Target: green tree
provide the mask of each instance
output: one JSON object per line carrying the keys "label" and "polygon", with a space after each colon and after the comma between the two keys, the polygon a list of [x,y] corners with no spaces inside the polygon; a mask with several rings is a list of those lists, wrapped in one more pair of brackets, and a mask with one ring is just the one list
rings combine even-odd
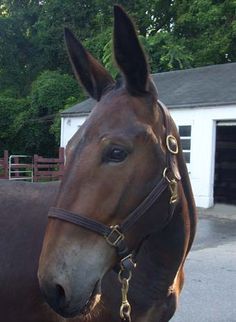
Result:
{"label": "green tree", "polygon": [[72,96],[67,99],[65,104],[63,108],[59,110],[54,119],[54,121],[50,128],[49,132],[54,135],[56,143],[59,147],[60,144],[61,132],[61,116],[60,114],[62,111],[67,109],[78,103],[84,99],[84,98],[82,95],[79,99],[73,96]]}
{"label": "green tree", "polygon": [[35,32],[34,25],[38,18],[41,7],[39,1],[33,0],[14,1],[10,0],[2,0],[0,7],[0,91],[7,89],[7,90],[11,89],[16,94],[14,95],[19,97],[27,94],[29,90],[31,82],[36,76],[39,70],[40,70],[37,63],[38,49],[32,41],[32,38]]}
{"label": "green tree", "polygon": [[54,137],[56,132],[51,129],[53,125],[54,121],[58,117],[60,110],[62,110],[68,101],[69,98],[73,97],[75,101],[79,101],[84,97],[75,79],[67,74],[63,74],[56,71],[45,71],[33,82],[30,97],[31,106],[28,112],[29,116],[27,123],[28,127],[34,128],[34,133],[32,137],[32,141],[31,150],[33,150],[44,155],[51,155],[57,153],[57,142],[58,138]]}
{"label": "green tree", "polygon": [[0,130],[1,128],[0,135],[0,151],[7,149],[11,152],[22,152],[21,138],[18,136],[19,132],[21,126],[22,128],[22,123],[18,124],[17,118],[24,113],[29,109],[29,101],[26,99],[20,99],[4,97],[0,97]]}
{"label": "green tree", "polygon": [[226,63],[232,61],[236,61],[236,0],[200,0],[196,1],[178,0],[174,0],[174,19],[173,34],[179,39],[183,40],[187,49],[191,52],[193,59],[192,66],[200,66],[212,64]]}
{"label": "green tree", "polygon": [[[31,92],[27,99],[18,99],[3,97],[0,96],[0,112],[1,116],[0,121],[0,150],[8,149],[14,153],[26,153],[32,155],[36,153],[47,156],[57,155],[58,151],[58,139],[60,131],[59,127],[60,111],[64,109],[69,100],[72,104],[84,98],[80,90],[76,81],[71,76],[54,71],[45,71],[33,83]],[[57,130],[54,124],[55,119],[58,126]]]}

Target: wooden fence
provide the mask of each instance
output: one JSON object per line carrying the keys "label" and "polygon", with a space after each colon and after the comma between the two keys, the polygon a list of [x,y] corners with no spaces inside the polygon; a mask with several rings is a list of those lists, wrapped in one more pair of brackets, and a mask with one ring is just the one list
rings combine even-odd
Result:
{"label": "wooden fence", "polygon": [[38,155],[34,155],[33,160],[34,173],[33,174],[35,183],[37,181],[44,181],[61,180],[62,177],[64,172],[64,149],[60,147],[59,152],[59,157],[57,158],[42,158],[44,157]]}
{"label": "wooden fence", "polygon": [[[33,182],[44,181],[61,180],[64,172],[64,148],[59,148],[59,158],[45,158],[41,156],[35,154],[33,157],[33,163],[29,164],[20,164],[20,162],[15,162],[11,167],[14,171],[14,176],[12,179],[22,180],[27,179],[22,174],[22,168],[28,169],[33,168]],[[9,179],[9,156],[8,151],[4,151],[4,156],[0,160],[0,179]]]}
{"label": "wooden fence", "polygon": [[8,152],[6,149],[4,152],[3,158],[0,158],[0,179],[7,179],[8,177]]}

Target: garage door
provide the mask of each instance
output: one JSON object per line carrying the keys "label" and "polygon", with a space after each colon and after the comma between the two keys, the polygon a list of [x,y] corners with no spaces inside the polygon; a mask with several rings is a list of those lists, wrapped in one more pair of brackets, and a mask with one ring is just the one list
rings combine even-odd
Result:
{"label": "garage door", "polygon": [[217,123],[216,132],[216,143],[215,166],[215,171],[214,194],[214,200],[216,203],[235,204],[236,206],[236,120],[231,121],[221,121]]}

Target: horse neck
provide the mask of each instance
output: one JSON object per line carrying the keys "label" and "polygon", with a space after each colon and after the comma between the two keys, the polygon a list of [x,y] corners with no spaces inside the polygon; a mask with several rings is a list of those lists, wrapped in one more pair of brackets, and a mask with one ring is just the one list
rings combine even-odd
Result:
{"label": "horse neck", "polygon": [[186,201],[185,205],[187,209],[186,211],[188,215],[189,227],[189,235],[190,233],[187,254],[190,249],[196,232],[197,216],[196,207],[194,199],[193,193],[186,163],[185,163],[182,150],[180,148],[180,151],[177,157],[178,166],[181,177],[181,183],[182,193],[184,196]]}
{"label": "horse neck", "polygon": [[[195,208],[186,165],[184,161],[182,152],[180,151],[176,161],[182,179],[179,183],[179,200],[176,205],[171,220],[166,227],[151,234],[143,243],[137,257],[137,271],[134,275],[134,289],[144,286],[142,291],[152,293],[152,297],[157,297],[161,294],[167,292],[174,282],[176,275],[184,261],[193,239],[195,222],[194,221],[194,212]],[[166,216],[168,216],[169,206],[165,208],[157,204],[155,216],[158,216],[159,209],[166,212]],[[173,134],[179,139],[177,131]]]}
{"label": "horse neck", "polygon": [[137,277],[145,275],[149,280],[151,275],[152,283],[158,285],[157,289],[164,289],[172,283],[185,255],[186,242],[186,238],[182,215],[178,208],[174,212],[171,222],[162,231],[158,231],[149,236],[144,242],[137,257]]}

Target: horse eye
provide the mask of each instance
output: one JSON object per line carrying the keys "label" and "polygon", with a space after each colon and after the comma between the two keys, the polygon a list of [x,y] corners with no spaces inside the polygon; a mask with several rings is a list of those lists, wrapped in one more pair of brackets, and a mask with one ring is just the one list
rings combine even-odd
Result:
{"label": "horse eye", "polygon": [[104,160],[106,162],[121,162],[125,160],[128,154],[129,153],[125,150],[120,148],[115,147],[107,151],[105,155]]}

